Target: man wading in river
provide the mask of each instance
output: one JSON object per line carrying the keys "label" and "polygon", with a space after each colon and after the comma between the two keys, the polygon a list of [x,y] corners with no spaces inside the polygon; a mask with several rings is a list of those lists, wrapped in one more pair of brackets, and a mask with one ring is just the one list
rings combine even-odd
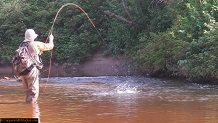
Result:
{"label": "man wading in river", "polygon": [[[26,102],[31,103],[36,103],[39,95],[39,71],[38,69],[42,69],[42,65],[41,68],[40,68],[36,65],[33,65],[33,66],[30,71],[24,74],[26,75],[21,75],[21,79],[23,84],[23,86],[26,92]],[[29,50],[29,54],[31,54],[36,61],[40,63],[40,59],[39,55],[41,55],[41,52],[44,51],[48,51],[53,49],[54,45],[53,41],[54,37],[52,34],[49,37],[49,43],[45,43],[38,41],[34,41],[38,35],[37,35],[33,29],[27,29],[25,33],[25,40],[21,43],[29,42],[27,46],[28,50]]]}

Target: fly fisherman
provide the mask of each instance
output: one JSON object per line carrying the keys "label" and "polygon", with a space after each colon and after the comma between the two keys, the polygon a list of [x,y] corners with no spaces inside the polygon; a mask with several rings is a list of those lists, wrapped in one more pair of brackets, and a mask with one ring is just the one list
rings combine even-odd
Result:
{"label": "fly fisherman", "polygon": [[[26,93],[26,102],[29,103],[36,103],[39,95],[39,72],[38,67],[34,66],[30,72],[26,75],[21,75],[21,79]],[[22,42],[29,42],[28,48],[30,53],[39,64],[40,62],[41,64],[39,55],[41,55],[41,52],[44,51],[48,51],[53,49],[54,45],[53,41],[54,37],[52,34],[49,37],[49,43],[45,43],[38,41],[34,41],[37,37],[38,36],[33,29],[27,29],[25,32],[25,40]],[[41,67],[42,69],[42,66]]]}

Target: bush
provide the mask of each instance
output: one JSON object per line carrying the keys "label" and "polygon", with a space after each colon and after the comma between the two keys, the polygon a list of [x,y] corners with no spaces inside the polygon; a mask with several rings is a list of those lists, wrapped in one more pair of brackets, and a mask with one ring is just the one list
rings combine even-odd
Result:
{"label": "bush", "polygon": [[185,43],[173,36],[172,33],[168,32],[166,32],[164,33],[152,34],[148,37],[146,39],[142,38],[146,42],[142,45],[141,43],[141,46],[138,51],[135,55],[134,60],[138,65],[138,68],[142,70],[143,71],[151,71],[149,72],[163,71],[171,73],[171,75],[176,76],[178,76],[178,72],[177,61],[185,57],[185,52],[189,46],[189,43]]}
{"label": "bush", "polygon": [[217,67],[217,40],[218,28],[217,16],[216,14],[218,10],[218,4],[214,1],[207,2],[205,1],[193,1],[189,0],[177,6],[172,12],[171,16],[174,17],[173,25],[168,30],[161,33],[151,33],[151,35],[141,36],[141,39],[143,39],[143,45],[138,51],[136,55],[135,60],[139,65],[142,70],[147,71],[145,70],[155,71],[162,70],[171,75],[185,76],[185,77],[199,80],[200,79],[208,79],[212,80],[214,79],[218,79]]}

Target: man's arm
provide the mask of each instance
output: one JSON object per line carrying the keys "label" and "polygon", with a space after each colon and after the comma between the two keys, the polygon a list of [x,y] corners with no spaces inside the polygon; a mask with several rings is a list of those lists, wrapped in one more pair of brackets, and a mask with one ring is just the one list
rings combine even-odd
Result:
{"label": "man's arm", "polygon": [[54,45],[53,40],[54,38],[52,34],[49,36],[49,43],[45,43],[38,41],[34,41],[34,45],[41,51],[48,51],[53,49]]}

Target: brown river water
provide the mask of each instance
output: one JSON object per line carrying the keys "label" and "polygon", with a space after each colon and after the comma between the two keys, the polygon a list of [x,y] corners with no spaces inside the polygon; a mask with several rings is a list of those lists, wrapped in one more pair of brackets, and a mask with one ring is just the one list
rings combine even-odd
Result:
{"label": "brown river water", "polygon": [[0,82],[0,118],[39,118],[39,123],[218,123],[218,85],[197,84],[184,82],[176,80],[165,80],[155,79],[137,76],[100,76],[98,77],[54,77],[50,79],[48,83],[45,83],[45,79],[41,79],[40,86],[40,96],[37,104],[28,104],[24,103],[25,94],[24,93],[21,82],[9,82],[11,81]]}

